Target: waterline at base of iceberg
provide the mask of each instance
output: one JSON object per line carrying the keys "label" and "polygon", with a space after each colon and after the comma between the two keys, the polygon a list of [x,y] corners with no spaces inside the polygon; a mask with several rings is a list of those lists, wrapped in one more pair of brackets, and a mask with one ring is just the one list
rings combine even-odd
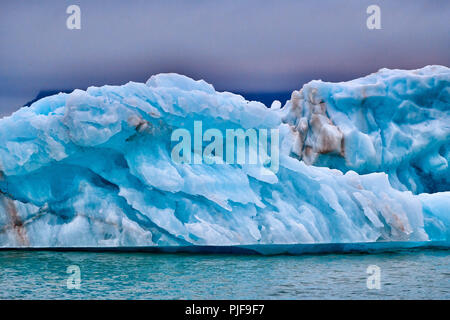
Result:
{"label": "waterline at base of iceberg", "polygon": [[14,247],[0,248],[0,251],[12,251],[16,250],[33,251],[60,251],[65,252],[69,251],[88,252],[131,252],[164,253],[214,254],[232,254],[255,255],[292,255],[315,254],[354,253],[380,253],[416,250],[450,250],[450,241],[381,241],[379,242],[345,243],[296,244],[271,244],[249,245],[218,246],[212,245],[192,245],[170,246],[137,246],[129,247],[125,246],[113,247]]}

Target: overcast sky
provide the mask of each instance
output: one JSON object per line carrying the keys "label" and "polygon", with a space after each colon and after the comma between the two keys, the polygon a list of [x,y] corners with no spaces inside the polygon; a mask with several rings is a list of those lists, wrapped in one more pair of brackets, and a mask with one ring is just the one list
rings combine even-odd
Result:
{"label": "overcast sky", "polygon": [[[77,1],[17,1],[1,0],[0,5],[0,116],[8,114],[36,96],[40,90],[84,88],[92,85],[121,84],[131,81],[145,82],[152,74],[163,72],[177,72],[212,83],[216,89],[238,92],[263,93],[291,91],[311,80],[344,81],[376,71],[381,67],[413,69],[430,64],[450,65],[450,0],[319,0],[275,0],[263,1],[229,0],[101,1],[97,0]],[[368,30],[366,26],[366,9],[371,3],[381,6],[381,30]],[[81,30],[67,30],[66,25],[66,9],[71,3],[81,7]]]}

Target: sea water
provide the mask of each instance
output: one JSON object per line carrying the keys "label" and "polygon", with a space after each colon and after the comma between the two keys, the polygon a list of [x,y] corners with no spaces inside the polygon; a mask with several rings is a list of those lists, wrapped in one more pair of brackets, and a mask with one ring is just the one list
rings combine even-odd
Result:
{"label": "sea water", "polygon": [[[0,299],[7,299],[450,299],[450,262],[448,250],[428,249],[369,254],[328,254],[289,256],[284,255],[272,256],[212,254],[176,254],[121,252],[75,252],[53,251],[0,251]],[[367,278],[372,276],[368,271],[369,266],[378,266],[380,289],[369,289]],[[69,285],[74,267],[79,270],[79,285]]]}

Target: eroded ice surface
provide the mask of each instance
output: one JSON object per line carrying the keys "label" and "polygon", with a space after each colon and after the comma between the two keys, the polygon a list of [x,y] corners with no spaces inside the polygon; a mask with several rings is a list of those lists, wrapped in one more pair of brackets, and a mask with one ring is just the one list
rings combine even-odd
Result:
{"label": "eroded ice surface", "polygon": [[[122,86],[106,86],[47,97],[0,120],[0,246],[139,246],[338,243],[389,241],[448,241],[450,237],[450,194],[449,190],[450,132],[450,71],[447,67],[430,66],[414,71],[387,70],[345,83],[329,83],[313,81],[293,93],[292,98],[283,108],[270,108],[232,93],[216,92],[212,85],[175,74],[161,74],[151,77],[146,84],[131,82]],[[174,129],[185,128],[193,132],[193,121],[202,121],[203,129],[216,128],[223,131],[234,128],[280,129],[280,168],[274,173],[266,168],[226,164],[213,165],[177,163],[171,160],[172,143],[170,137]]]}
{"label": "eroded ice surface", "polygon": [[287,107],[284,120],[294,128],[296,136],[296,143],[292,151],[300,159],[311,164],[336,168],[344,171],[353,170],[359,173],[380,172],[388,173],[392,185],[401,190],[410,190],[416,193],[446,191],[450,190],[450,169],[448,165],[450,158],[450,69],[439,66],[428,66],[419,70],[405,71],[383,69],[366,77],[343,83],[327,83],[319,81],[311,81],[299,91],[294,91]]}

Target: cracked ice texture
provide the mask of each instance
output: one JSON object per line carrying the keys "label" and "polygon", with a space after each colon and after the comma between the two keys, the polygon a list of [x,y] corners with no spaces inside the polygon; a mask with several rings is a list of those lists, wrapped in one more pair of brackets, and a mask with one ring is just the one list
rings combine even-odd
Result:
{"label": "cracked ice texture", "polygon": [[[429,66],[415,71],[383,70],[363,78],[343,83],[328,83],[313,81],[293,93],[292,99],[282,108],[268,108],[262,104],[228,92],[216,92],[212,85],[175,74],[161,74],[151,77],[146,84],[131,82],[122,86],[106,86],[47,97],[0,120],[0,246],[134,246],[272,244],[368,242],[381,240],[404,241],[450,240],[449,212],[450,199],[448,167],[449,155],[449,87],[450,73],[447,67]],[[193,132],[193,121],[202,121],[203,129],[276,128],[280,130],[280,168],[276,174],[264,169],[264,176],[249,166],[232,165],[182,164],[171,161],[171,134],[174,129],[185,128]]]}
{"label": "cracked ice texture", "polygon": [[310,164],[335,168],[344,171],[353,170],[361,174],[372,172],[386,172],[393,186],[401,190],[410,190],[415,193],[446,191],[450,190],[450,169],[448,163],[450,159],[450,69],[440,66],[428,66],[422,69],[409,71],[382,69],[378,72],[362,78],[343,83],[329,83],[318,81],[312,81],[304,86],[300,91],[294,91],[291,99],[287,104],[284,122],[291,124],[296,136],[296,142],[292,150],[293,154]]}

